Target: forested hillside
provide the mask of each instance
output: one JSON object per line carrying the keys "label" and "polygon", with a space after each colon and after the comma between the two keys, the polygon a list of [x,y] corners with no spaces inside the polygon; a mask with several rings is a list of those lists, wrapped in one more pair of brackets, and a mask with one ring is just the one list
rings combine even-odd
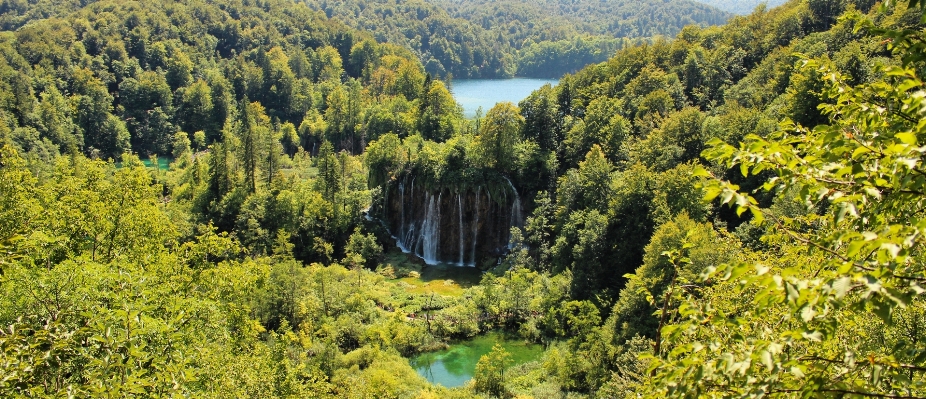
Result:
{"label": "forested hillside", "polygon": [[710,26],[724,23],[730,15],[694,1],[682,0],[652,1],[609,1],[587,0],[572,1],[554,0],[523,1],[511,0],[496,1],[482,0],[469,1],[461,0],[427,0],[447,10],[451,16],[467,20],[501,37],[510,45],[518,48],[527,40],[538,42],[548,40],[569,40],[580,34],[605,35],[614,38],[633,38],[662,36],[673,36],[683,27],[689,25]]}
{"label": "forested hillside", "polygon": [[617,49],[629,43],[629,39],[644,39],[660,35],[673,35],[689,23],[702,26],[722,24],[730,15],[694,2],[678,0],[654,2],[620,1],[603,2],[521,1],[498,2],[426,0],[352,1],[301,0],[311,7],[356,28],[373,32],[378,40],[405,46],[417,54],[428,72],[436,76],[445,76],[449,73],[458,78],[523,76],[555,77],[607,59]]}
{"label": "forested hillside", "polygon": [[694,0],[696,1],[716,8],[724,11],[740,15],[744,15],[752,13],[758,5],[764,4],[768,8],[773,8],[785,3],[787,0]]}
{"label": "forested hillside", "polygon": [[[287,0],[151,0],[144,2],[105,0],[88,4],[4,2],[0,50],[0,377],[0,397],[316,397],[463,398],[474,397],[599,398],[676,397],[926,397],[926,325],[923,200],[926,190],[922,143],[926,138],[926,13],[920,1],[878,3],[868,0],[797,0],[730,20],[724,27],[688,26],[670,39],[632,45],[515,103],[502,103],[467,121],[443,82],[429,73],[413,52]],[[454,389],[430,384],[411,367],[407,358],[491,331],[545,345],[540,359],[512,366],[500,345],[478,361],[472,381]],[[479,283],[436,279],[425,261],[477,276]]]}

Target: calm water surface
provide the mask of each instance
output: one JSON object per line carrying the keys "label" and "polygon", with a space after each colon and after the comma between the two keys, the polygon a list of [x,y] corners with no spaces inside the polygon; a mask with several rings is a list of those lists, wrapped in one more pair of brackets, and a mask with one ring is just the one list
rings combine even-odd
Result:
{"label": "calm water surface", "polygon": [[511,356],[511,366],[537,360],[541,357],[543,350],[540,345],[526,343],[520,339],[508,339],[499,333],[491,332],[466,341],[460,342],[443,351],[426,353],[416,356],[410,360],[411,366],[431,383],[440,384],[448,388],[461,386],[472,378],[478,361],[480,357],[490,352],[496,342],[500,342]]}
{"label": "calm water surface", "polygon": [[474,118],[478,107],[483,107],[483,115],[498,102],[508,101],[516,104],[530,95],[530,93],[546,84],[556,85],[559,80],[551,79],[517,78],[511,79],[466,79],[452,80],[452,91],[455,99],[464,107],[464,116],[468,118]]}

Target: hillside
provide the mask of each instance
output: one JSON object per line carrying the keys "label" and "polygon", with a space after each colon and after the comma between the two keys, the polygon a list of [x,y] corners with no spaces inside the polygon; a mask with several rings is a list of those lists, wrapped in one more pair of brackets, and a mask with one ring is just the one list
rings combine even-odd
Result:
{"label": "hillside", "polygon": [[696,1],[733,14],[742,15],[746,15],[752,13],[759,4],[765,4],[766,7],[771,8],[776,7],[786,2],[786,0],[770,0],[766,1],[762,0],[694,0]]}
{"label": "hillside", "polygon": [[693,2],[677,0],[656,3],[587,1],[578,3],[542,2],[470,2],[411,0],[387,0],[371,2],[357,0],[343,1],[304,0],[305,4],[355,28],[375,32],[377,40],[405,46],[417,54],[430,74],[444,77],[448,72],[457,78],[522,76],[557,77],[567,72],[573,72],[586,65],[603,61],[617,49],[631,42],[626,39],[642,39],[660,35],[674,35],[684,26],[690,24],[705,26],[723,23],[730,15]]}
{"label": "hillside", "polygon": [[414,52],[432,75],[443,76],[449,73],[458,78],[511,76],[516,68],[508,46],[498,42],[483,29],[467,21],[449,16],[445,10],[421,0],[384,0],[372,2],[359,0],[339,1],[299,0],[314,9],[324,11],[329,17],[343,22],[357,29],[373,32],[377,40],[403,46]]}
{"label": "hillside", "polygon": [[614,38],[643,38],[659,36],[673,36],[683,27],[689,25],[706,26],[723,24],[731,15],[693,1],[683,0],[654,1],[592,0],[567,1],[559,0],[524,1],[512,0],[497,1],[483,0],[468,1],[462,0],[427,0],[448,11],[451,16],[467,20],[500,37],[510,46],[520,48],[525,41],[569,40],[579,34],[604,35]]}

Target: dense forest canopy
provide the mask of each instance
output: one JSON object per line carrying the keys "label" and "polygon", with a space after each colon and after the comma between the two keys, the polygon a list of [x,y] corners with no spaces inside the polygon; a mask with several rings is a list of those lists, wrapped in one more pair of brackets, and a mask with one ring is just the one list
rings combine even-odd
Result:
{"label": "dense forest canopy", "polygon": [[603,35],[633,38],[638,37],[673,36],[683,27],[689,25],[705,26],[722,24],[729,18],[729,14],[697,2],[685,0],[652,1],[542,0],[527,2],[518,1],[458,0],[427,0],[447,10],[452,16],[465,19],[499,36],[511,45],[517,48],[528,39],[537,42],[548,40],[568,40],[580,34]]}
{"label": "dense forest canopy", "polygon": [[739,15],[747,15],[754,11],[758,6],[763,5],[768,8],[776,7],[786,2],[786,0],[694,0],[700,3],[706,4],[721,10]]}
{"label": "dense forest canopy", "polygon": [[[475,119],[466,120],[444,82],[428,72],[415,51],[297,3],[281,0],[104,0],[91,3],[4,1],[0,37],[0,393],[4,397],[353,397],[424,398],[515,397],[625,398],[646,397],[926,397],[926,323],[923,200],[926,182],[922,143],[926,138],[926,5],[919,1],[797,0],[730,19],[726,26],[685,26],[675,36],[622,47],[613,57],[539,89],[518,104],[500,103]],[[408,357],[492,330],[545,345],[541,359],[512,366],[501,346],[479,360],[472,382],[454,389],[430,384],[410,367]],[[420,238],[429,252],[449,245],[481,280],[476,284],[425,280],[432,267],[397,249],[396,225]],[[473,237],[495,228],[492,244]]]}
{"label": "dense forest canopy", "polygon": [[584,1],[580,2],[548,1],[451,1],[441,0],[335,1],[301,0],[314,9],[322,10],[330,17],[343,21],[352,27],[373,32],[377,40],[405,46],[418,55],[428,72],[436,76],[451,75],[456,78],[492,78],[513,76],[556,77],[605,60],[619,48],[634,42],[630,39],[645,39],[661,35],[674,36],[682,27],[692,24],[702,26],[722,24],[730,14],[694,2],[679,0],[652,2],[626,1]]}

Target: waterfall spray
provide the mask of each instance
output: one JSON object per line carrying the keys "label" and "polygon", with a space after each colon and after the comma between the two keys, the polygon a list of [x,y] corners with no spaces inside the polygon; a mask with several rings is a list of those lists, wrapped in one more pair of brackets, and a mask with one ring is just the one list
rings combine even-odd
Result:
{"label": "waterfall spray", "polygon": [[422,225],[421,232],[420,244],[421,251],[420,255],[428,265],[436,265],[439,261],[438,256],[440,232],[440,206],[442,194],[441,192],[436,199],[432,193],[429,198],[427,211]]}
{"label": "waterfall spray", "polygon": [[481,193],[481,186],[478,186],[476,191],[474,207],[473,211],[474,215],[472,243],[472,253],[471,257],[473,266],[476,266],[477,263],[476,250],[478,239],[479,217],[479,200]]}
{"label": "waterfall spray", "polygon": [[[509,223],[510,227],[523,227],[523,220],[521,204],[520,198],[516,189],[512,183],[508,178],[504,178],[508,184],[512,191],[514,195],[514,200],[512,204],[512,208]],[[513,244],[511,243],[510,230],[509,228],[509,243],[508,245],[509,249],[513,249]]]}
{"label": "waterfall spray", "polygon": [[405,189],[403,182],[400,182],[398,187],[400,194],[400,209],[401,219],[399,231],[400,235],[404,233],[405,229],[405,197],[404,193]]}
{"label": "waterfall spray", "polygon": [[459,217],[458,221],[459,225],[459,235],[458,239],[459,243],[459,259],[458,266],[465,266],[464,259],[464,241],[463,218],[463,209],[461,195],[459,192],[457,195],[458,209],[458,213]]}

